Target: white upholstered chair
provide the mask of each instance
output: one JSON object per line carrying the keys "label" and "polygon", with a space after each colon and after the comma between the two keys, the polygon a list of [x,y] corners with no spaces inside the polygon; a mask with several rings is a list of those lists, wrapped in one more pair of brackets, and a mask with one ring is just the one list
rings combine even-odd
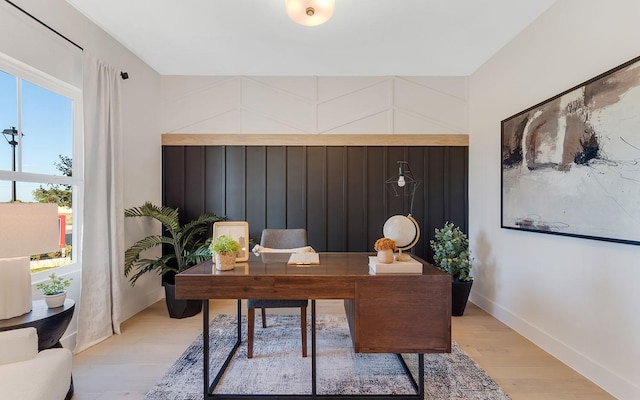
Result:
{"label": "white upholstered chair", "polygon": [[49,349],[38,352],[38,336],[35,328],[31,327],[0,332],[0,399],[39,400],[45,399],[56,400],[70,399],[71,395],[70,391],[72,367],[72,353],[68,349],[60,348]]}

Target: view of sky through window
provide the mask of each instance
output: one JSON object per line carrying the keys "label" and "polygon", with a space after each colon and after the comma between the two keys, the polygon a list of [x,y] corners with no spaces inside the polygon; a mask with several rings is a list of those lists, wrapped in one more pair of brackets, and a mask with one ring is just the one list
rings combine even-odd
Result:
{"label": "view of sky through window", "polygon": [[[55,166],[61,162],[60,156],[72,158],[73,144],[73,135],[72,100],[61,95],[24,80],[18,80],[13,75],[0,71],[0,131],[3,131],[3,136],[0,140],[0,170],[14,171],[13,162],[15,155],[15,171],[37,174],[62,176],[63,172]],[[35,201],[32,192],[40,186],[47,186],[46,183],[16,182],[16,199],[27,202]],[[12,196],[12,181],[0,180],[0,201],[10,201]],[[22,130],[21,146],[15,146],[11,144],[12,139],[18,140],[18,136],[12,136],[10,132],[16,132]]]}

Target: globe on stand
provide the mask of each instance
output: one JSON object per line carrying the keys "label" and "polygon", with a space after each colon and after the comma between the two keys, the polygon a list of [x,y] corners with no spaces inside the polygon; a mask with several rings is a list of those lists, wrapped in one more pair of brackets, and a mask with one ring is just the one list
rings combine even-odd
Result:
{"label": "globe on stand", "polygon": [[402,253],[402,252],[410,249],[416,245],[420,236],[420,230],[417,221],[409,214],[408,216],[400,215],[395,215],[386,220],[383,226],[383,232],[384,236],[394,240],[399,251],[399,255],[395,258],[399,261],[409,259],[408,255]]}

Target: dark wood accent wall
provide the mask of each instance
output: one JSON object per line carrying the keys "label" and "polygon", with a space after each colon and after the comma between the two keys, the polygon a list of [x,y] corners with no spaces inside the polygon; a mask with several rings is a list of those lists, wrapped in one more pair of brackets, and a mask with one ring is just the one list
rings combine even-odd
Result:
{"label": "dark wood accent wall", "polygon": [[392,215],[409,213],[410,197],[394,197],[385,189],[384,180],[397,175],[397,160],[409,161],[413,175],[423,182],[415,196],[412,216],[418,221],[422,232],[421,239],[415,249],[415,254],[427,260],[433,260],[428,240],[433,238],[434,228],[442,226],[445,221],[452,221],[467,233],[468,217],[468,146],[312,146],[246,145],[168,146],[163,147],[163,205],[179,208],[183,218],[191,219],[206,211],[225,216],[230,220],[245,220],[249,222],[250,237],[258,241],[263,228],[307,228],[309,244],[319,251],[373,251],[373,243],[381,236],[384,221]]}

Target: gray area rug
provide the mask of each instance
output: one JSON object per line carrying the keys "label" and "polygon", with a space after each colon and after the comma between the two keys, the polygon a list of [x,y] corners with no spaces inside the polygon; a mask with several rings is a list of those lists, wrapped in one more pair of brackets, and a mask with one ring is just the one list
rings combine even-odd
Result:
{"label": "gray area rug", "polygon": [[[299,327],[299,315],[267,315],[267,329],[263,329],[257,317],[254,345],[254,356],[251,360],[246,357],[246,324],[243,320],[243,341],[215,393],[252,394],[260,393],[273,394],[311,394],[311,357],[303,358],[301,354]],[[317,319],[317,394],[415,394],[397,357],[391,354],[354,354],[345,316],[335,315],[319,315]],[[500,400],[509,398],[491,378],[453,342],[451,354],[425,354],[425,399],[465,399]],[[202,399],[202,336],[200,335],[187,349],[165,375],[145,396],[145,400],[189,400]],[[211,323],[210,339],[212,379],[234,343],[236,332],[235,316],[219,315]],[[417,377],[417,355],[403,355],[406,362]]]}

